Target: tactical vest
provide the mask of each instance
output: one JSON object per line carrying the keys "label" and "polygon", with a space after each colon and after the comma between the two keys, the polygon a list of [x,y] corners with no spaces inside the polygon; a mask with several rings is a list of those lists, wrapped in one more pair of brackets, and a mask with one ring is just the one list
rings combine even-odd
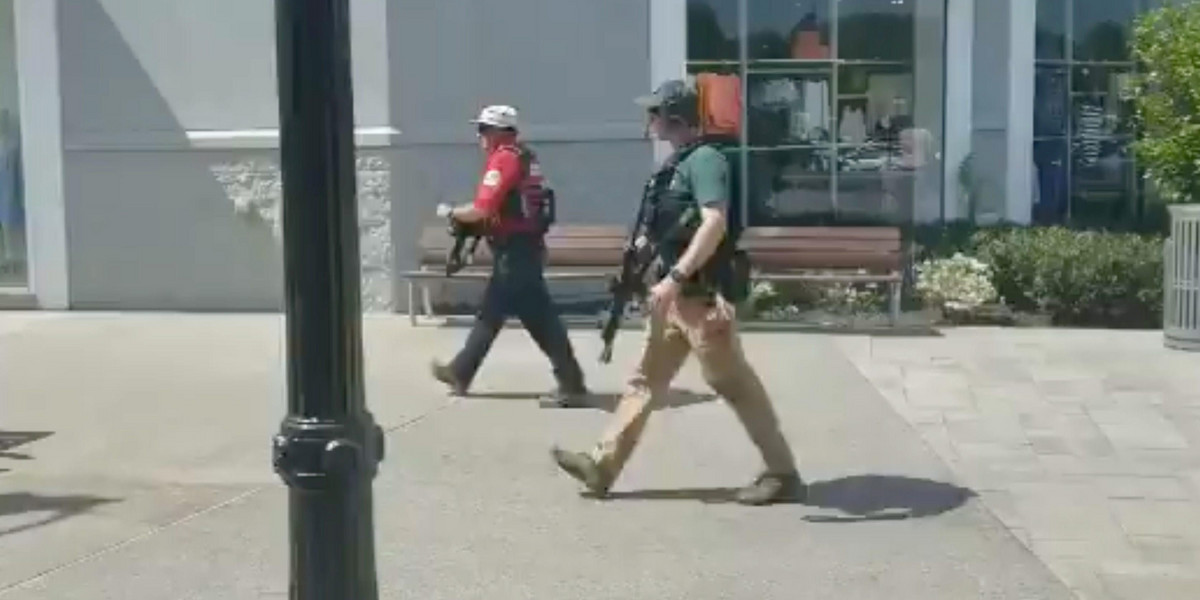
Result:
{"label": "tactical vest", "polygon": [[499,228],[502,232],[501,236],[519,234],[543,236],[554,223],[556,218],[556,201],[554,192],[546,183],[540,171],[535,153],[523,144],[514,144],[502,147],[496,151],[512,151],[517,154],[520,164],[520,180],[504,198],[499,213],[499,220],[505,225]]}
{"label": "tactical vest", "polygon": [[[691,191],[672,190],[671,186],[680,165],[690,154],[701,147],[713,144],[712,140],[702,139],[677,149],[651,177],[645,186],[639,220],[643,233],[660,247],[659,277],[664,276],[686,250],[700,223],[699,204]],[[734,170],[730,168],[726,232],[720,244],[708,260],[683,286],[686,295],[706,295],[719,291],[726,299],[736,302],[744,298],[748,292],[749,265],[744,252],[737,249],[737,243],[740,232],[740,195]],[[694,221],[686,226],[681,224],[691,209]]]}

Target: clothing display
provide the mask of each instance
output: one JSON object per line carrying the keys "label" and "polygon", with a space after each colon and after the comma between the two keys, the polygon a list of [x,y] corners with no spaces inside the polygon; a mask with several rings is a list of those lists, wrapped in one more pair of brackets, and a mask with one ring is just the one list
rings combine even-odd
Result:
{"label": "clothing display", "polygon": [[824,132],[828,131],[829,123],[830,92],[828,84],[824,81],[808,81],[803,84],[802,103],[793,107],[792,135],[793,139],[803,140],[816,139],[826,139]]}
{"label": "clothing display", "polygon": [[[808,80],[785,77],[762,82],[752,88],[750,106],[757,110],[758,119],[768,118],[773,122],[782,123],[788,140],[793,143],[825,139],[829,123],[829,105],[830,93],[828,83],[823,80]],[[763,130],[752,122],[751,130]]]}
{"label": "clothing display", "polygon": [[863,109],[848,105],[843,108],[839,126],[838,135],[839,139],[843,142],[856,144],[864,142],[867,137],[866,113]]}
{"label": "clothing display", "polygon": [[1076,139],[1074,149],[1077,164],[1084,166],[1094,166],[1099,159],[1101,142],[1105,117],[1103,106],[1084,100],[1077,109],[1076,132]]}
{"label": "clothing display", "polygon": [[909,74],[873,74],[868,77],[867,95],[868,99],[866,119],[868,123],[877,124],[886,117],[893,117],[909,113],[908,104],[908,99],[913,97],[913,76]]}
{"label": "clothing display", "polygon": [[702,73],[697,76],[697,84],[701,109],[701,127],[706,134],[725,135],[736,135],[740,132],[741,122],[741,79],[735,75],[723,75],[712,73]]}

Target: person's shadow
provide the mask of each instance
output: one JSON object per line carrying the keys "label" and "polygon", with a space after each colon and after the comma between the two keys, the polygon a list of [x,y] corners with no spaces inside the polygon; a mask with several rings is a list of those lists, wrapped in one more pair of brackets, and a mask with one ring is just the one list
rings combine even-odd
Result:
{"label": "person's shadow", "polygon": [[[653,410],[680,408],[713,401],[719,397],[715,394],[707,393],[701,393],[679,388],[673,388],[655,403]],[[548,399],[548,395],[543,392],[485,392],[470,392],[466,397],[476,399],[511,400],[536,400],[543,408],[555,408],[554,404]],[[586,398],[584,406],[565,410],[593,409],[608,412],[614,412],[620,400],[622,393],[593,393]]]}
{"label": "person's shadow", "polygon": [[14,534],[45,526],[86,512],[100,505],[116,502],[118,500],[89,496],[46,496],[21,492],[0,494],[0,519],[17,516],[28,513],[49,513],[39,520],[10,527],[0,526],[0,537]]}
{"label": "person's shadow", "polygon": [[[806,515],[804,519],[812,522],[827,523],[896,520],[931,517],[959,508],[976,495],[971,490],[947,483],[925,479],[885,475],[860,475],[810,483],[807,498],[802,502],[790,502],[817,508],[832,509],[836,514]],[[694,500],[709,504],[734,503],[737,488],[691,488],[668,490],[638,490],[626,492],[611,492],[606,496],[606,500]]]}
{"label": "person's shadow", "polygon": [[[13,432],[0,430],[0,459],[24,461],[33,460],[29,454],[10,452],[16,448],[46,438],[53,434],[49,432]],[[8,472],[10,469],[0,467],[0,473]]]}

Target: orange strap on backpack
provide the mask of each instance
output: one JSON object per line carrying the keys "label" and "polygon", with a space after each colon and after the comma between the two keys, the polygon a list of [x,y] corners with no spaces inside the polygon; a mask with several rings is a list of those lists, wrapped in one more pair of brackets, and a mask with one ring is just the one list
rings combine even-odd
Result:
{"label": "orange strap on backpack", "polygon": [[703,73],[698,75],[696,80],[699,100],[700,124],[703,134],[708,135],[735,136],[740,134],[741,120],[741,81],[736,75],[725,75],[713,73]]}

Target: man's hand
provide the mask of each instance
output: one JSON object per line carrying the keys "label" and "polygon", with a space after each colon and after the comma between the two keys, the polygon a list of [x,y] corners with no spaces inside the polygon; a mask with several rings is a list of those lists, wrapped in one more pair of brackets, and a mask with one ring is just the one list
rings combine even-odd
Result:
{"label": "man's hand", "polygon": [[664,312],[672,306],[680,295],[682,285],[671,277],[665,277],[650,289],[647,299],[649,306],[653,311],[660,312]]}
{"label": "man's hand", "polygon": [[436,212],[439,218],[448,218],[463,223],[469,224],[481,222],[487,219],[488,215],[474,206],[470,205],[455,207],[449,204],[442,203],[437,206]]}

